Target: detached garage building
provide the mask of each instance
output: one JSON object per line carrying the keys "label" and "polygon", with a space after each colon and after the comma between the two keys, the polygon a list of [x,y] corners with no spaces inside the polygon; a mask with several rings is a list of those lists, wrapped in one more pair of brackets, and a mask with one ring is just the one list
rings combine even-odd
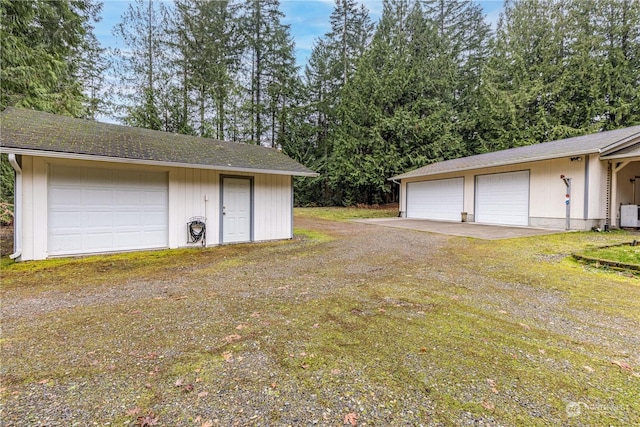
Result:
{"label": "detached garage building", "polygon": [[410,218],[452,221],[461,221],[464,215],[468,221],[488,224],[586,230],[596,227],[613,226],[626,226],[625,215],[640,204],[640,126],[621,129],[434,163],[391,178],[395,182],[400,182],[400,215]]}
{"label": "detached garage building", "polygon": [[[16,172],[15,229],[15,259],[34,260],[58,256],[164,248],[174,248],[205,244],[209,246],[229,243],[287,239],[293,237],[293,176],[315,176],[315,173],[276,150],[259,146],[208,139],[83,120],[23,109],[8,108],[0,114],[0,150],[7,155]],[[195,242],[192,233],[202,232],[203,223],[207,238]]]}

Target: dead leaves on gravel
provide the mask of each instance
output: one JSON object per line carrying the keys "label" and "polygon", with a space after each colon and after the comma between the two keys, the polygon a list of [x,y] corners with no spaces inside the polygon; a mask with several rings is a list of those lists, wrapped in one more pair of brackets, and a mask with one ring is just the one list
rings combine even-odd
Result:
{"label": "dead leaves on gravel", "polygon": [[353,413],[349,413],[344,416],[343,425],[347,425],[356,426],[357,424],[358,417],[357,414]]}

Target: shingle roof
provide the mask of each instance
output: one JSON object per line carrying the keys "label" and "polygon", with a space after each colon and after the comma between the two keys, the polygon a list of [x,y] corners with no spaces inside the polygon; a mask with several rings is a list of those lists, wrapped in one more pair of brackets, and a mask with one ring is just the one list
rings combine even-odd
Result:
{"label": "shingle roof", "polygon": [[304,176],[315,176],[314,172],[278,151],[273,149],[254,145],[217,140],[144,129],[68,117],[30,110],[8,107],[0,115],[0,145],[3,152],[29,153],[46,155],[53,154],[60,156],[95,158],[99,160],[124,161],[149,164],[174,164],[188,167],[237,171],[247,171]]}
{"label": "shingle roof", "polygon": [[595,153],[599,153],[601,149],[610,147],[634,138],[640,138],[640,125],[627,128],[602,132],[543,143],[520,147],[494,152],[459,158],[435,163],[389,178],[395,180],[453,172],[515,164],[536,161]]}

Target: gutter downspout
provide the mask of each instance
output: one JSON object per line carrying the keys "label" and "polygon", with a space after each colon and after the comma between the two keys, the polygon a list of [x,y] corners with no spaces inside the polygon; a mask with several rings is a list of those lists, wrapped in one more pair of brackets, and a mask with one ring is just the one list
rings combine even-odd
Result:
{"label": "gutter downspout", "polygon": [[14,259],[19,258],[22,254],[22,170],[16,159],[15,154],[9,152],[8,157],[9,162],[15,171],[16,173],[14,193],[14,253],[10,255],[10,259]]}

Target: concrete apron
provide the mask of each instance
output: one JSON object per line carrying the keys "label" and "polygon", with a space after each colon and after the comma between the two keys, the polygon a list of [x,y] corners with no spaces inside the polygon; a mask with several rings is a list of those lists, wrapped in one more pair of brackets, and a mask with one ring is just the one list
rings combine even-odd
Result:
{"label": "concrete apron", "polygon": [[563,230],[545,229],[536,228],[492,225],[464,222],[458,222],[438,221],[419,219],[395,218],[377,218],[371,219],[354,220],[354,222],[390,227],[409,229],[426,232],[481,239],[488,240],[496,240],[563,233],[567,231]]}

